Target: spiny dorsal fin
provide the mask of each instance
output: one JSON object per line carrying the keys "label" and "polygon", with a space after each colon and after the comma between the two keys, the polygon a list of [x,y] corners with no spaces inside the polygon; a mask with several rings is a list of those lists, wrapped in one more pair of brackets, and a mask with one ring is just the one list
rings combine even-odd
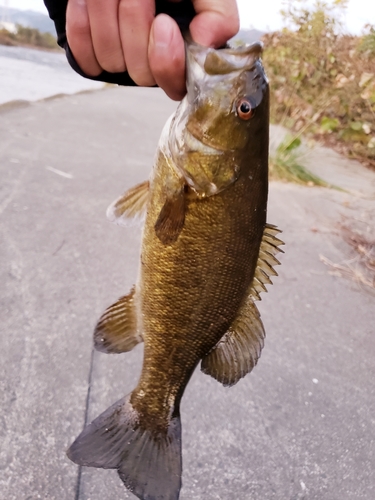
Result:
{"label": "spiny dorsal fin", "polygon": [[110,221],[123,226],[129,226],[143,217],[146,212],[149,192],[149,181],[142,182],[144,183],[139,184],[125,192],[122,196],[115,200],[107,209],[107,217]]}
{"label": "spiny dorsal fin", "polygon": [[275,226],[270,224],[266,224],[263,235],[260,247],[258,259],[254,276],[250,289],[250,294],[254,300],[261,300],[260,293],[264,291],[267,292],[266,284],[273,284],[269,276],[277,276],[277,273],[272,266],[281,264],[275,256],[279,252],[283,253],[283,250],[279,247],[284,244],[276,235],[282,232]]}
{"label": "spiny dorsal fin", "polygon": [[139,343],[143,340],[142,335],[137,332],[136,308],[134,303],[135,293],[134,286],[129,294],[120,298],[116,303],[107,308],[97,323],[94,333],[94,345],[97,350],[107,353],[118,353],[127,352],[131,350]]}
{"label": "spiny dorsal fin", "polygon": [[241,307],[235,319],[229,329],[219,342],[201,362],[201,370],[205,373],[211,376],[220,382],[225,386],[232,386],[253,369],[257,363],[261,353],[264,343],[265,333],[259,312],[250,295]]}

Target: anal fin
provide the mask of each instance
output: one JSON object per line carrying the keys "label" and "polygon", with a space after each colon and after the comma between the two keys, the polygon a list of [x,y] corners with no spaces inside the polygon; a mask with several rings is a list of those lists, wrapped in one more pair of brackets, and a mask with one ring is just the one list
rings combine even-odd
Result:
{"label": "anal fin", "polygon": [[123,226],[129,226],[138,219],[141,219],[146,212],[149,195],[149,181],[146,181],[135,186],[127,191],[110,205],[107,210],[107,217],[110,221]]}
{"label": "anal fin", "polygon": [[134,286],[129,294],[120,298],[116,303],[107,308],[99,320],[94,331],[94,345],[97,350],[107,353],[118,353],[127,352],[131,350],[139,343],[143,340],[142,335],[138,333],[137,328],[136,308],[134,303],[135,293]]}

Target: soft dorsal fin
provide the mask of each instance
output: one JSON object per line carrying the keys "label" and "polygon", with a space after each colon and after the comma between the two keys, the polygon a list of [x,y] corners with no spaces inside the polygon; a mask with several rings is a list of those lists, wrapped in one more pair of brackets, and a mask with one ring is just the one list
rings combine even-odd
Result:
{"label": "soft dorsal fin", "polygon": [[267,224],[264,231],[260,248],[256,269],[253,280],[249,288],[247,298],[239,310],[237,316],[228,330],[216,346],[202,359],[201,370],[219,381],[225,386],[232,386],[253,369],[259,359],[264,343],[265,333],[258,309],[253,300],[260,300],[260,292],[267,291],[266,284],[273,284],[269,276],[278,274],[272,267],[280,262],[273,256],[282,250],[278,247],[284,243],[276,235],[281,232],[276,226]]}
{"label": "soft dorsal fin", "polygon": [[254,300],[261,300],[260,293],[264,291],[267,292],[266,284],[272,284],[271,276],[277,276],[277,272],[274,270],[273,266],[281,264],[275,256],[278,253],[283,253],[283,250],[279,247],[284,244],[276,235],[282,232],[275,226],[270,224],[266,224],[260,246],[258,259],[254,276],[250,289],[250,293]]}
{"label": "soft dorsal fin", "polygon": [[260,318],[260,314],[250,295],[241,307],[236,318],[226,333],[219,342],[201,362],[201,370],[205,373],[211,376],[220,382],[225,386],[232,386],[253,369],[257,363],[261,353],[264,343],[265,332],[262,322]]}
{"label": "soft dorsal fin", "polygon": [[149,195],[149,180],[135,186],[127,191],[110,205],[107,210],[107,217],[110,221],[123,226],[129,226],[136,222],[144,216],[146,212]]}
{"label": "soft dorsal fin", "polygon": [[136,306],[134,302],[135,298],[135,286],[129,294],[120,298],[116,303],[107,308],[99,320],[94,331],[94,345],[97,350],[107,353],[118,353],[127,352],[131,350],[139,343],[143,340],[142,335],[137,330]]}

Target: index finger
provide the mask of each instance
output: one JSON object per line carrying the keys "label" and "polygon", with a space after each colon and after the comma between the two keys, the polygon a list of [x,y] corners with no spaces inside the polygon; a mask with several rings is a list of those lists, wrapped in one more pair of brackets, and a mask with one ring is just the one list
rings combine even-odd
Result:
{"label": "index finger", "polygon": [[192,21],[190,25],[190,32],[194,41],[202,45],[218,48],[223,45],[239,31],[239,15],[236,0],[192,0],[195,10],[197,14]]}
{"label": "index finger", "polygon": [[86,2],[85,0],[69,0],[66,13],[66,33],[70,48],[75,59],[82,71],[91,76],[97,76],[103,71],[96,58],[92,40],[90,25]]}

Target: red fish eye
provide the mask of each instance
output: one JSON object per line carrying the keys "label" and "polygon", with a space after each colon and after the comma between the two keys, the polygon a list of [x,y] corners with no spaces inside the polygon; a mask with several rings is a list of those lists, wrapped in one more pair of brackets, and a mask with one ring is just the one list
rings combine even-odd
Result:
{"label": "red fish eye", "polygon": [[239,117],[243,120],[248,120],[254,115],[254,111],[252,107],[250,102],[246,99],[242,99],[238,102],[237,107],[237,113]]}

